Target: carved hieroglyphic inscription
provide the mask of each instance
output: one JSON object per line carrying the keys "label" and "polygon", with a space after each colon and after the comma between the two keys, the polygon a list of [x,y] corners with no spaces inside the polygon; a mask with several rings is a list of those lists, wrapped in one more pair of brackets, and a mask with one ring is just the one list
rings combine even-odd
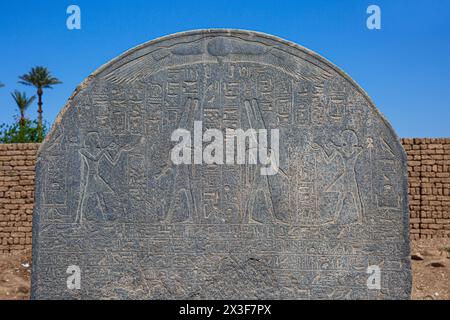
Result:
{"label": "carved hieroglyphic inscription", "polygon": [[[37,166],[37,196],[33,226],[34,234],[32,293],[34,298],[101,299],[229,299],[252,298],[297,299],[328,299],[409,298],[411,283],[409,256],[405,161],[404,152],[393,131],[361,89],[327,61],[295,45],[270,36],[244,31],[209,31],[179,34],[154,41],[129,52],[102,68],[80,87],[65,107],[40,151]],[[202,122],[203,130],[252,129],[280,129],[279,172],[265,177],[260,174],[260,164],[174,164],[171,160],[171,134],[177,129],[194,130],[196,120]],[[82,273],[81,290],[68,290],[66,270],[69,265],[78,265]],[[381,269],[381,289],[367,288],[367,268],[374,265]]]}

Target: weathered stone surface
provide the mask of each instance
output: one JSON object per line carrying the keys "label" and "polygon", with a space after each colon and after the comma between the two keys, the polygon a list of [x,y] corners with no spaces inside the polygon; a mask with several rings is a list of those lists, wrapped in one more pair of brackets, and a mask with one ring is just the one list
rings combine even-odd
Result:
{"label": "weathered stone surface", "polygon": [[[99,69],[78,88],[58,118],[39,153],[37,164],[36,202],[33,226],[33,255],[32,298],[214,299],[268,298],[281,299],[334,299],[409,298],[411,285],[408,227],[406,157],[402,147],[392,129],[361,88],[340,70],[319,56],[297,45],[268,35],[245,31],[209,30],[177,34],[152,41],[128,52]],[[171,134],[180,127],[193,131],[195,121],[202,121],[204,129],[279,129],[279,172],[274,175],[260,175],[261,164],[175,165],[170,156],[173,145]],[[67,269],[71,264],[81,268],[81,290],[67,290]],[[369,289],[367,268],[376,265],[381,270],[381,289]]]}

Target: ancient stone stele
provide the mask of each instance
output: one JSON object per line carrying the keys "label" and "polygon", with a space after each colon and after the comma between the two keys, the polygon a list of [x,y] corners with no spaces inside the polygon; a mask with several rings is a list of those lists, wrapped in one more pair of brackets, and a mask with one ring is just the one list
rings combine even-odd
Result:
{"label": "ancient stone stele", "polygon": [[[33,235],[32,299],[404,299],[410,297],[411,279],[409,255],[406,156],[397,136],[366,94],[353,80],[325,59],[298,45],[266,34],[235,30],[202,30],[176,34],[154,40],[129,51],[100,68],[80,85],[61,112],[38,154]],[[194,152],[186,157],[191,163],[174,164],[172,154],[178,141],[173,139],[174,132],[181,129],[193,137],[185,146]],[[226,131],[246,133],[241,147],[245,155],[245,162],[234,161],[239,147],[238,140],[226,135]],[[204,161],[209,152],[216,162]]]}

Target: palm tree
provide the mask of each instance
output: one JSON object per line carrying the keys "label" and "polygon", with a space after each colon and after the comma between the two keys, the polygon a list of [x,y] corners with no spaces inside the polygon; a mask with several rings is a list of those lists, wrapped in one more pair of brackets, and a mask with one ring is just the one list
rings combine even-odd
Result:
{"label": "palm tree", "polygon": [[51,72],[45,67],[41,66],[37,66],[32,68],[30,72],[19,77],[22,80],[18,82],[25,85],[33,86],[37,88],[38,104],[38,128],[41,129],[42,127],[42,112],[43,114],[42,106],[43,104],[42,99],[43,93],[43,89],[47,88],[51,89],[53,85],[59,84],[63,83],[60,80],[52,76]]}
{"label": "palm tree", "polygon": [[25,112],[28,107],[32,104],[36,97],[34,96],[28,98],[25,92],[20,92],[16,89],[11,95],[15,101],[20,112],[20,125],[21,127],[25,125]]}

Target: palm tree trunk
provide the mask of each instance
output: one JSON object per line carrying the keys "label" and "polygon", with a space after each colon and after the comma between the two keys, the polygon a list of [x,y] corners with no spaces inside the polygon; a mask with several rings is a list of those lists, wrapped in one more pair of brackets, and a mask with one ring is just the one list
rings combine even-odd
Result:
{"label": "palm tree trunk", "polygon": [[42,98],[43,92],[42,88],[38,88],[37,95],[38,93],[38,125],[37,129],[38,139],[39,142],[42,142],[43,138],[43,130],[42,125],[43,119],[42,115],[43,111],[42,106],[43,105]]}
{"label": "palm tree trunk", "polygon": [[20,111],[21,115],[20,121],[20,125],[22,128],[25,124],[25,118],[24,111],[22,110]]}
{"label": "palm tree trunk", "polygon": [[42,98],[43,92],[42,88],[38,88],[37,95],[38,93],[38,127],[41,128],[42,128],[42,112],[43,114],[42,105],[43,105]]}
{"label": "palm tree trunk", "polygon": [[19,129],[18,140],[19,143],[24,143],[25,141],[25,116],[24,109],[21,108],[20,110],[21,116],[19,124],[20,125]]}

